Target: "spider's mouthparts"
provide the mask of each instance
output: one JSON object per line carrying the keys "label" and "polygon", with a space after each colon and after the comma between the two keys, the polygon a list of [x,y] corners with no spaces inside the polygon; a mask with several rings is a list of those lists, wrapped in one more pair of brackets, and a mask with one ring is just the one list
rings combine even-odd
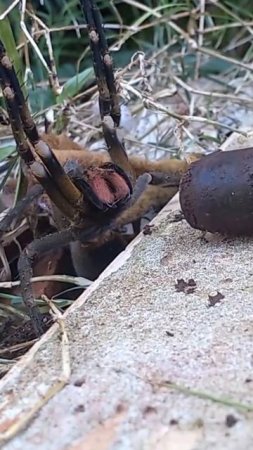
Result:
{"label": "spider's mouthparts", "polygon": [[92,191],[100,201],[104,204],[108,206],[116,206],[119,202],[127,200],[131,194],[131,188],[128,180],[126,176],[112,169],[100,169],[96,170],[92,170],[87,173],[88,182]]}

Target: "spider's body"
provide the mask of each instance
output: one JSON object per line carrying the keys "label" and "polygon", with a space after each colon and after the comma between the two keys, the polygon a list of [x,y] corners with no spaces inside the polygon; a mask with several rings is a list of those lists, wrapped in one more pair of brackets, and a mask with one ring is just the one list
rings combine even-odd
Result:
{"label": "spider's body", "polygon": [[[118,185],[118,194],[123,194],[123,198],[108,209],[107,205],[98,208],[85,196],[89,210],[77,227],[84,227],[101,221],[100,214],[103,210],[103,220],[106,216],[111,218],[116,215],[115,227],[100,236],[85,242],[76,241],[70,244],[73,265],[78,276],[82,276],[91,280],[95,280],[102,271],[126,246],[141,229],[142,218],[148,216],[153,217],[173,196],[177,191],[180,178],[190,165],[184,160],[168,159],[152,162],[136,157],[129,158],[136,179],[148,171],[155,173],[161,172],[166,173],[171,185],[165,188],[158,185],[149,185],[132,206],[126,204],[131,195],[131,186],[117,174],[120,180],[127,184],[125,188],[129,187],[129,195],[126,193],[126,198]],[[87,179],[87,173],[93,173],[102,169],[97,169],[110,161],[109,155],[105,153],[93,153],[74,144],[76,148],[72,149],[72,141],[65,136],[51,134],[43,136],[43,140],[55,147],[52,150],[73,182],[80,188]],[[58,230],[70,227],[70,221],[52,203],[54,221]],[[127,230],[122,233],[122,229]]]}
{"label": "spider's body", "polygon": [[[151,208],[158,212],[176,193],[182,176],[186,171],[192,161],[199,158],[199,155],[192,155],[190,161],[169,158],[156,161],[152,161],[142,158],[134,156],[129,157],[129,161],[134,179],[136,179],[145,173],[149,173],[153,174],[162,173],[164,181],[167,186],[155,185],[155,183],[149,184],[134,204],[122,211],[119,217],[118,213],[117,223],[123,225],[141,219]],[[65,135],[43,134],[43,140],[47,142],[60,163],[66,168],[66,165],[76,163],[79,167],[85,169],[100,166],[112,160],[107,152],[92,152],[80,146]]]}
{"label": "spider's body", "polygon": [[[82,0],[81,4],[86,18],[94,62],[94,67],[99,93],[99,103],[104,137],[108,150],[108,154],[95,154],[81,149],[68,138],[51,135],[40,136],[29,111],[13,67],[2,43],[0,41],[0,81],[18,151],[23,161],[28,168],[32,185],[35,179],[41,185],[51,201],[56,226],[59,231],[40,239],[35,239],[21,254],[18,264],[23,298],[28,308],[37,333],[43,333],[43,325],[37,308],[34,302],[30,281],[32,274],[32,264],[41,253],[71,243],[72,255],[77,267],[85,265],[84,274],[95,255],[104,247],[105,260],[110,259],[108,248],[109,242],[122,250],[127,243],[120,241],[118,231],[124,225],[133,223],[133,233],[138,232],[141,218],[153,207],[160,209],[178,189],[180,178],[189,165],[185,161],[169,160],[152,163],[135,158],[128,159],[123,143],[119,141],[116,130],[120,121],[119,101],[116,91],[112,66],[99,12],[93,0]],[[10,224],[13,212],[0,225],[2,231]],[[31,186],[33,198],[41,194],[41,189]],[[76,254],[81,254],[88,245],[88,250],[83,257],[76,258]],[[110,115],[114,126],[107,122]],[[101,258],[101,268],[103,268],[103,258]],[[24,212],[19,208],[18,212]]]}

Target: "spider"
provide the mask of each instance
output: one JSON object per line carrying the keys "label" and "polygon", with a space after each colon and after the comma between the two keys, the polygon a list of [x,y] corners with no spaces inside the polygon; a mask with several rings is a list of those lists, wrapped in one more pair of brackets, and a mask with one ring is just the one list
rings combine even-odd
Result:
{"label": "spider", "polygon": [[[42,238],[33,240],[21,253],[18,264],[22,296],[33,323],[35,331],[38,336],[44,332],[44,326],[41,315],[35,303],[30,282],[33,264],[41,253],[75,242],[81,245],[85,244],[97,247],[103,243],[112,239],[120,226],[130,223],[137,223],[150,206],[157,203],[162,206],[177,191],[182,173],[186,171],[188,165],[185,161],[169,160],[157,163],[142,161],[135,158],[128,159],[123,143],[118,138],[117,131],[120,121],[120,108],[119,99],[116,89],[112,64],[98,8],[93,0],[80,0],[81,6],[86,20],[99,96],[99,105],[103,134],[108,150],[108,156],[95,156],[88,152],[82,152],[66,137],[63,146],[68,155],[64,157],[64,149],[57,153],[57,148],[53,151],[50,143],[56,143],[55,147],[62,148],[62,140],[54,135],[40,136],[26,103],[14,69],[2,42],[0,42],[0,81],[14,137],[20,157],[28,168],[33,185],[29,196],[21,201],[18,207],[10,212],[0,224],[0,232],[6,230],[15,216],[20,213],[30,200],[38,197],[44,190],[50,198],[58,231]],[[76,154],[70,159],[71,153]],[[138,232],[138,226],[134,231]]]}

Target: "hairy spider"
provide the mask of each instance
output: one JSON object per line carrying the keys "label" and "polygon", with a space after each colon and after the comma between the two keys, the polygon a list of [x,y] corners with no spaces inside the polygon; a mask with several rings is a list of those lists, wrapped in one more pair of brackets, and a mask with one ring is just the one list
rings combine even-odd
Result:
{"label": "hairy spider", "polygon": [[[21,254],[18,264],[22,295],[38,335],[42,334],[44,330],[42,319],[34,300],[30,280],[32,276],[32,265],[41,253],[76,242],[98,246],[114,237],[114,232],[121,226],[132,222],[136,224],[148,209],[158,203],[161,207],[176,192],[182,174],[188,167],[186,161],[170,160],[157,163],[145,162],[134,158],[128,159],[123,143],[118,138],[116,129],[120,122],[120,109],[119,100],[116,90],[112,63],[102,25],[100,13],[93,0],[81,0],[81,5],[86,19],[99,95],[99,105],[104,137],[107,145],[109,156],[95,156],[88,152],[82,152],[67,138],[63,141],[55,135],[40,137],[26,103],[14,69],[1,41],[0,44],[0,81],[13,133],[19,154],[32,176],[42,187],[52,202],[55,222],[59,231],[31,242]],[[29,200],[29,198],[20,203],[18,208],[10,212],[0,224],[0,231],[4,232],[10,225],[15,215],[20,213]],[[42,190],[39,185],[34,185],[30,194],[33,199],[39,196]],[[109,123],[108,116],[112,119],[114,126]],[[62,149],[57,153],[57,147]],[[68,153],[64,157],[64,150]]]}

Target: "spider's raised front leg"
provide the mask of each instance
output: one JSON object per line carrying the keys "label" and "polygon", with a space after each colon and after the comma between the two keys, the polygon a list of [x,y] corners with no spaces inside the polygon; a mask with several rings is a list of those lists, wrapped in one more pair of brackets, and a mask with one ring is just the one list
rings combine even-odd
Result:
{"label": "spider's raised front leg", "polygon": [[105,116],[111,116],[116,127],[119,126],[121,114],[120,109],[119,99],[116,88],[112,64],[112,59],[110,55],[104,31],[100,12],[94,0],[80,0],[81,6],[87,23],[90,46],[93,56],[93,63],[99,94],[99,103],[101,119],[103,120]]}
{"label": "spider's raised front leg", "polygon": [[66,174],[51,149],[40,137],[37,130],[36,125],[32,118],[23,95],[17,76],[9,58],[1,41],[0,42],[0,82],[8,113],[14,137],[16,142],[19,155],[31,171],[33,175],[44,188],[51,199],[64,214],[72,220],[75,220],[82,200],[82,195]]}

